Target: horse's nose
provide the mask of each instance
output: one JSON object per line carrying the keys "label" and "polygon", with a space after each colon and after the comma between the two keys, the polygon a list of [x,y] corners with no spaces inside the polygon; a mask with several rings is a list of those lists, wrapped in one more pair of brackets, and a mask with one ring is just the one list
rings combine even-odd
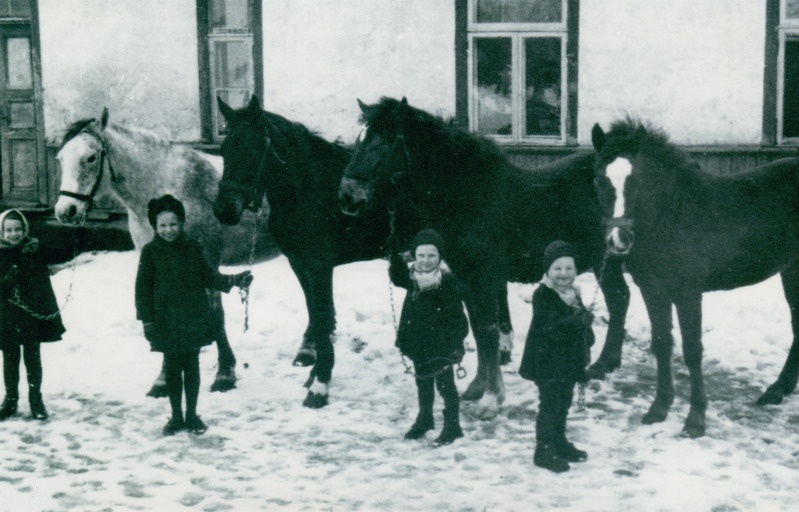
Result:
{"label": "horse's nose", "polygon": [[633,245],[634,235],[631,230],[623,227],[614,227],[609,233],[607,240],[608,248],[612,253],[619,255],[625,255],[629,253]]}
{"label": "horse's nose", "polygon": [[344,214],[355,216],[360,215],[365,209],[367,202],[366,198],[361,195],[355,193],[355,188],[356,182],[350,178],[344,177],[341,182],[339,192],[339,207]]}
{"label": "horse's nose", "polygon": [[240,220],[240,214],[232,203],[227,201],[222,201],[218,197],[213,206],[213,212],[217,219],[224,225],[236,225]]}

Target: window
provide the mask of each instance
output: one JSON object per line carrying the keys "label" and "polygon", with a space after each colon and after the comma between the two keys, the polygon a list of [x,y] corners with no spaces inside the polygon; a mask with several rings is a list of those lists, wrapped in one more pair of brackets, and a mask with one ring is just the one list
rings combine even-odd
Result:
{"label": "window", "polygon": [[218,143],[225,135],[224,120],[217,106],[217,95],[234,108],[244,107],[253,94],[263,95],[261,47],[262,43],[261,20],[261,0],[197,0],[200,62],[201,109],[203,120],[203,139]]}
{"label": "window", "polygon": [[468,121],[471,130],[484,135],[489,135],[504,143],[564,144],[576,136],[576,57],[578,2],[574,0],[469,0],[467,16],[468,62],[466,68],[468,88]]}
{"label": "window", "polygon": [[799,0],[781,0],[778,33],[779,47],[778,51],[777,90],[777,138],[779,143],[799,143]]}

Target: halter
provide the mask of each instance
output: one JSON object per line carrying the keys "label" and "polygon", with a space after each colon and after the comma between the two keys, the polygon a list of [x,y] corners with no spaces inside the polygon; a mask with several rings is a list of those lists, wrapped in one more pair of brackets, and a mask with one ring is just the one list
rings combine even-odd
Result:
{"label": "halter", "polygon": [[87,203],[87,211],[91,211],[96,193],[99,189],[103,176],[106,159],[108,162],[108,168],[112,182],[116,180],[116,175],[110,161],[107,157],[107,147],[106,142],[100,135],[85,127],[79,134],[86,134],[95,138],[101,144],[100,157],[98,163],[97,177],[93,186],[89,194],[83,194],[76,192],[69,191],[61,189],[59,193],[64,196],[71,197],[80,201]]}
{"label": "halter", "polygon": [[265,135],[265,148],[253,179],[254,187],[249,187],[246,185],[223,178],[220,182],[219,186],[220,190],[232,191],[247,199],[244,205],[244,208],[257,214],[263,202],[264,191],[259,193],[256,189],[254,194],[250,194],[263,180],[263,176],[266,171],[266,163],[268,158],[272,156],[282,165],[284,169],[287,169],[287,161],[278,154],[273,144],[267,128]]}

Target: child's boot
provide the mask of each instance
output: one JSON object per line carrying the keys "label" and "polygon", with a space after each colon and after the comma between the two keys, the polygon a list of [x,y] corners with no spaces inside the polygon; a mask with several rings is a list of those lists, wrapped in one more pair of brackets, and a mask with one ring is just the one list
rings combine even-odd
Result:
{"label": "child's boot", "polygon": [[32,417],[39,420],[44,420],[48,418],[48,414],[42,399],[42,395],[38,386],[29,386],[29,401]]}
{"label": "child's boot", "polygon": [[438,446],[446,445],[450,444],[457,439],[463,437],[463,432],[459,422],[459,404],[456,400],[454,403],[446,404],[443,411],[444,421],[444,426],[439,436],[435,439],[434,444]]}
{"label": "child's boot", "polygon": [[409,430],[405,433],[404,438],[410,440],[419,439],[423,437],[425,433],[433,429],[435,426],[432,410],[427,411],[420,411],[418,414],[414,423]]}
{"label": "child's boot", "polygon": [[16,414],[18,401],[18,396],[9,394],[8,393],[0,406],[0,421],[6,420]]}
{"label": "child's boot", "polygon": [[178,415],[173,415],[166,424],[163,429],[163,436],[171,436],[181,431],[185,428],[185,424],[183,419],[182,414]]}
{"label": "child's boot", "polygon": [[534,464],[538,466],[556,473],[561,473],[569,470],[570,468],[568,462],[559,456],[553,444],[538,444],[536,447],[534,457]]}
{"label": "child's boot", "polygon": [[555,443],[555,450],[560,457],[568,462],[582,462],[587,460],[588,456],[587,452],[576,448],[575,445],[569,442],[565,437]]}
{"label": "child's boot", "polygon": [[186,417],[185,426],[187,430],[196,435],[201,435],[207,431],[207,427],[200,417],[195,414],[191,414],[187,413]]}

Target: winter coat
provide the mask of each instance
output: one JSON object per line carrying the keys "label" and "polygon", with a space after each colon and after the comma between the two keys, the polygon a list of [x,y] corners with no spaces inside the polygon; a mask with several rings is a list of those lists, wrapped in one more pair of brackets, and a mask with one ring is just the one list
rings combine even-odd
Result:
{"label": "winter coat", "polygon": [[158,236],[142,248],[135,285],[135,302],[138,319],[145,323],[154,323],[154,331],[150,340],[152,351],[175,353],[194,351],[214,341],[213,319],[206,289],[228,292],[231,288],[231,280],[211,267],[205,259],[199,243],[181,234],[174,242],[168,242]]}
{"label": "winter coat", "polygon": [[[13,344],[31,342],[52,342],[60,340],[65,329],[60,316],[59,308],[50,279],[50,274],[47,263],[62,260],[62,256],[56,249],[50,250],[40,247],[37,239],[26,238],[17,245],[0,249],[0,349],[11,348]],[[18,272],[12,271],[12,266],[17,266]]]}
{"label": "winter coat", "polygon": [[395,285],[408,290],[403,305],[396,340],[396,345],[402,353],[418,365],[431,366],[441,362],[442,366],[460,362],[464,354],[464,340],[468,333],[468,322],[464,312],[462,300],[463,294],[462,286],[458,279],[450,272],[443,272],[441,283],[437,288],[423,291],[419,291],[415,282],[411,279],[408,268],[403,260],[395,255],[392,259],[390,270],[390,278]]}
{"label": "winter coat", "polygon": [[593,317],[586,309],[578,297],[578,308],[567,305],[554,290],[545,285],[541,284],[533,294],[533,316],[519,369],[519,375],[540,385],[545,382],[554,380],[568,382],[585,382],[587,378],[585,369],[590,361],[590,348],[594,343],[594,335],[591,326]]}

